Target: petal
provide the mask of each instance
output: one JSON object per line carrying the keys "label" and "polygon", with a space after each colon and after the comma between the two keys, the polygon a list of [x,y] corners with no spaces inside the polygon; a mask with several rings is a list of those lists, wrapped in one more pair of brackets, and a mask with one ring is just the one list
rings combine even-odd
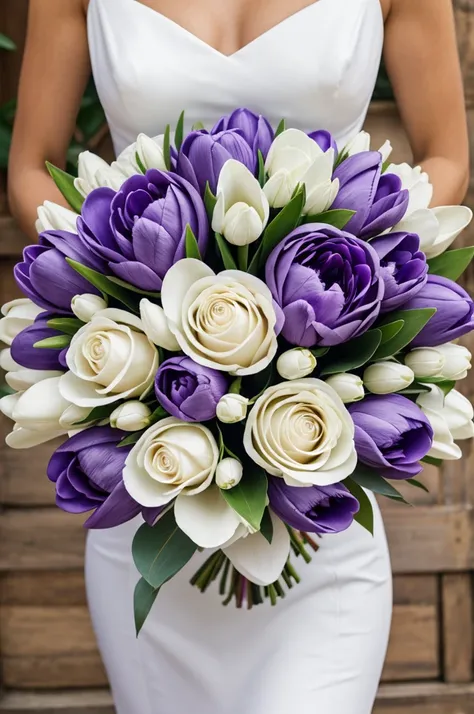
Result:
{"label": "petal", "polygon": [[203,278],[209,277],[214,275],[213,270],[203,262],[195,259],[184,259],[177,262],[167,273],[163,281],[161,295],[162,305],[168,320],[175,325],[179,325],[181,321],[181,310],[184,298],[190,287],[197,281]]}
{"label": "petal", "polygon": [[208,548],[220,547],[231,539],[240,524],[240,520],[237,514],[226,502],[217,486],[213,485],[198,494],[189,496],[182,494],[177,498],[175,505],[175,515],[177,524],[199,547]]}

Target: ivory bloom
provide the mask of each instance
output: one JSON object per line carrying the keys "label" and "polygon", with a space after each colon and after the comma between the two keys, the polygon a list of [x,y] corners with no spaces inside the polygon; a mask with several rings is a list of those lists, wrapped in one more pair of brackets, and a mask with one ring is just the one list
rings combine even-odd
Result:
{"label": "ivory bloom", "polygon": [[144,330],[150,340],[158,346],[168,351],[179,351],[180,347],[169,327],[167,321],[163,308],[144,297],[140,302],[140,315]]}
{"label": "ivory bloom", "polygon": [[300,379],[305,377],[312,373],[317,364],[317,360],[309,349],[303,348],[293,348],[281,354],[277,361],[277,371],[282,378],[288,380]]}
{"label": "ivory bloom", "polygon": [[0,310],[3,316],[0,320],[0,341],[9,346],[12,344],[14,338],[24,329],[32,325],[38,315],[42,312],[41,308],[37,306],[28,298],[16,299],[4,304]]}
{"label": "ivory bloom", "polygon": [[473,215],[471,209],[466,206],[443,206],[432,208],[420,208],[404,218],[393,228],[393,232],[405,231],[419,235],[420,239],[420,248],[426,255],[428,259],[434,258],[446,251],[465,228],[470,224]]}
{"label": "ivory bloom", "polygon": [[249,399],[239,394],[229,393],[223,396],[217,404],[216,415],[219,420],[224,423],[238,423],[246,418],[249,403]]}
{"label": "ivory bloom", "polygon": [[441,389],[435,385],[430,385],[430,391],[419,395],[416,401],[418,405],[428,418],[434,432],[433,446],[427,456],[444,460],[456,460],[462,457],[461,449],[454,441],[474,438],[474,426],[473,421],[474,415],[473,408],[469,400],[454,389],[445,397]]}
{"label": "ivory bloom", "polygon": [[77,295],[72,298],[71,305],[71,310],[77,318],[84,322],[89,322],[97,312],[101,311],[107,308],[107,302],[101,296],[94,294],[89,294],[85,294]]}
{"label": "ivory bloom", "polygon": [[76,233],[76,224],[78,216],[75,212],[53,202],[45,201],[43,205],[37,208],[38,218],[35,225],[36,229],[39,234],[45,231],[52,230],[63,230]]}
{"label": "ivory bloom", "polygon": [[[342,155],[348,157],[363,152],[370,151],[371,147],[371,137],[369,133],[365,131],[361,131],[351,140],[346,145],[342,151]],[[388,139],[378,150],[382,157],[383,161],[386,162],[392,151],[392,147],[391,143]]]}
{"label": "ivory bloom", "polygon": [[401,180],[403,189],[407,189],[409,193],[409,204],[405,216],[408,216],[417,210],[427,208],[431,201],[433,193],[433,187],[429,180],[428,174],[422,170],[421,166],[413,167],[406,163],[400,164],[390,164],[387,169],[387,173],[396,174]]}
{"label": "ivory bloom", "polygon": [[331,375],[325,380],[337,393],[344,403],[351,403],[362,400],[366,396],[362,379],[357,375],[350,373],[341,373],[339,374]]}
{"label": "ivory bloom", "polygon": [[221,461],[219,463],[216,470],[216,483],[219,488],[225,490],[231,489],[240,483],[243,475],[243,467],[240,461],[234,458],[228,457],[230,458],[225,458]]}
{"label": "ivory bloom", "polygon": [[415,376],[409,366],[389,361],[382,361],[369,365],[365,370],[363,376],[363,381],[366,388],[374,394],[388,394],[400,391],[410,386],[414,380]]}
{"label": "ivory bloom", "polygon": [[456,380],[464,379],[471,368],[471,362],[472,356],[469,350],[463,346],[453,343],[448,343],[434,347],[424,347],[416,348],[409,352],[405,357],[405,362],[413,371],[417,378],[441,377],[448,380]]}
{"label": "ivory bloom", "polygon": [[147,427],[149,423],[149,418],[152,413],[148,406],[137,400],[131,400],[122,404],[114,410],[110,416],[110,425],[114,428],[120,429],[124,431],[138,431]]}

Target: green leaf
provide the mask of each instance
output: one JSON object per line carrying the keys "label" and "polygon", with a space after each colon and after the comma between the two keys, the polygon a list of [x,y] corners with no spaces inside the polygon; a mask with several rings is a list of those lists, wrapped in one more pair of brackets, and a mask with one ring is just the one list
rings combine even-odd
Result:
{"label": "green leaf", "polygon": [[267,259],[272,251],[280,242],[285,237],[298,225],[305,202],[305,190],[300,190],[294,197],[277,215],[267,227],[263,235],[259,248],[255,254],[250,266],[249,272],[255,275],[265,264]]}
{"label": "green leaf", "polygon": [[163,142],[163,156],[165,165],[167,170],[170,171],[171,169],[171,155],[170,132],[170,125],[168,124],[165,130]]}
{"label": "green leaf", "polygon": [[187,224],[186,228],[185,243],[186,253],[186,257],[198,260],[202,260],[197,240],[189,224]]}
{"label": "green leaf", "polygon": [[217,246],[221,256],[222,261],[226,270],[237,270],[237,266],[231,252],[229,245],[222,235],[218,233],[215,233],[215,237]]}
{"label": "green leaf", "polygon": [[69,346],[71,340],[71,336],[63,334],[57,336],[46,338],[33,344],[34,348],[43,349],[63,349]]}
{"label": "green leaf", "polygon": [[400,320],[404,320],[404,325],[396,335],[391,339],[380,345],[373,358],[377,360],[393,356],[399,352],[410,343],[415,338],[436,312],[436,308],[422,308],[422,309],[399,311],[391,315],[390,323]]}
{"label": "green leaf", "polygon": [[70,318],[54,318],[47,321],[47,325],[51,328],[64,333],[71,336],[75,335],[80,328],[84,326],[85,323],[78,319]]}
{"label": "green leaf", "polygon": [[138,152],[136,152],[135,155],[135,159],[139,169],[140,170],[142,174],[146,174],[147,169],[146,168],[146,167],[141,160],[141,159]]}
{"label": "green leaf", "polygon": [[240,394],[241,387],[242,383],[242,378],[240,377],[236,377],[238,378],[234,379],[229,388],[229,393],[234,394]]}
{"label": "green leaf", "polygon": [[221,491],[222,495],[227,502],[239,516],[253,528],[259,531],[267,501],[267,489],[268,481],[264,470],[252,462],[248,461],[244,465],[244,476],[238,485],[231,489]]}
{"label": "green leaf", "polygon": [[265,166],[265,161],[262,153],[260,149],[258,151],[258,180],[262,189],[264,185],[266,177]]}
{"label": "green leaf", "polygon": [[107,279],[112,282],[128,291],[136,293],[140,295],[151,297],[156,299],[161,297],[161,292],[154,292],[141,289],[115,276],[107,276]]}
{"label": "green leaf", "polygon": [[[428,378],[421,378],[419,386],[422,387],[425,385],[433,384],[440,388],[443,392],[445,396],[451,392],[455,388],[456,384],[456,380],[448,380],[444,378],[439,378],[432,377]],[[420,390],[423,391],[429,391],[429,387],[427,387],[426,390]]]}
{"label": "green leaf", "polygon": [[184,122],[185,114],[184,109],[180,115],[177,124],[175,132],[175,145],[177,150],[179,151],[183,142],[184,134]]}
{"label": "green leaf", "polygon": [[149,419],[149,426],[156,423],[161,420],[165,418],[169,417],[169,414],[160,404],[150,416]]}
{"label": "green leaf", "polygon": [[330,348],[326,347],[321,347],[323,348],[314,348],[310,349],[310,350],[314,357],[319,358],[323,357],[324,356],[328,353]]}
{"label": "green leaf", "polygon": [[304,221],[305,224],[310,223],[320,223],[327,224],[342,230],[347,224],[355,213],[355,211],[349,210],[341,209],[339,210],[331,210],[315,215],[311,215],[305,216]]}
{"label": "green leaf", "polygon": [[435,458],[428,456],[426,456],[420,460],[422,461],[420,462],[424,463],[438,467],[439,467],[443,464],[443,460]]}
{"label": "green leaf", "polygon": [[85,199],[75,187],[74,184],[74,177],[50,163],[51,162],[46,162],[46,166],[57,187],[68,202],[71,207],[76,213],[80,214]]}
{"label": "green leaf", "polygon": [[121,448],[133,445],[137,443],[141,437],[143,433],[143,431],[138,431],[140,432],[134,432],[123,439],[117,444],[117,448]]}
{"label": "green leaf", "polygon": [[381,343],[382,345],[390,340],[398,334],[404,326],[404,320],[396,320],[396,321],[377,327],[377,328],[382,334],[382,338]]}
{"label": "green leaf", "polygon": [[427,493],[430,493],[429,489],[422,483],[419,481],[415,479],[411,478],[405,480],[405,484],[406,483],[421,490],[422,490]]}
{"label": "green leaf", "polygon": [[204,130],[205,128],[204,124],[200,121],[196,121],[192,126],[192,131],[197,131]]}
{"label": "green leaf", "polygon": [[323,376],[346,372],[362,367],[373,357],[381,342],[382,333],[378,330],[372,330],[339,347],[331,349],[328,354],[327,363],[323,367],[320,374]]}
{"label": "green leaf", "polygon": [[15,43],[8,37],[2,33],[0,33],[0,49],[9,51],[13,51],[17,49],[17,47]]}
{"label": "green leaf", "polygon": [[67,263],[77,272],[81,275],[92,285],[104,293],[118,300],[135,313],[138,314],[138,308],[137,299],[120,285],[98,272],[81,264],[70,258],[66,258]]}
{"label": "green leaf", "polygon": [[255,374],[246,377],[243,384],[245,388],[244,395],[250,398],[253,404],[270,385],[272,381],[274,372],[273,369],[273,363],[271,363],[263,370]]}
{"label": "green leaf", "polygon": [[285,131],[286,129],[286,123],[285,119],[281,119],[275,131],[275,138]]}
{"label": "green leaf", "polygon": [[107,405],[103,405],[93,408],[87,417],[80,421],[75,423],[74,426],[78,426],[96,421],[100,421],[109,417],[112,412],[114,411],[117,406],[117,403]]}
{"label": "green leaf", "polygon": [[429,272],[455,281],[460,277],[469,265],[474,256],[474,246],[447,251],[439,256],[428,260]]}
{"label": "green leaf", "polygon": [[134,593],[134,614],[136,634],[138,636],[154,603],[159,592],[159,588],[154,588],[148,584],[144,578],[141,578],[136,585]]}
{"label": "green leaf", "polygon": [[260,531],[263,536],[267,541],[270,545],[272,543],[274,530],[270,512],[268,506],[265,510],[261,523]]}
{"label": "green leaf", "polygon": [[213,193],[210,188],[209,182],[206,182],[206,185],[204,197],[204,201],[206,208],[207,214],[210,221],[212,221],[215,206],[217,202],[217,197]]}
{"label": "green leaf", "polygon": [[174,515],[175,510],[171,509],[160,518],[156,524],[152,527],[147,524],[142,525],[135,535],[132,546],[133,559],[139,572],[149,585],[156,590],[173,577],[191,558],[197,549],[197,545],[177,526]]}
{"label": "green leaf", "polygon": [[354,519],[371,534],[373,535],[374,531],[374,515],[372,505],[367,495],[361,486],[349,477],[342,482],[355,497],[356,497],[359,502],[360,506],[359,512],[355,515]]}
{"label": "green leaf", "polygon": [[377,494],[393,498],[393,499],[406,502],[401,493],[396,489],[385,479],[375,471],[359,463],[354,472],[352,473],[350,478],[363,488],[371,491]]}

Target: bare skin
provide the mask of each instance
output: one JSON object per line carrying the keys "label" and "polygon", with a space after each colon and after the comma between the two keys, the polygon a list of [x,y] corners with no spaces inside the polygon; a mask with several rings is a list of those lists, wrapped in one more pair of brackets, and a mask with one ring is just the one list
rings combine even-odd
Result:
{"label": "bare skin", "polygon": [[[409,137],[415,161],[428,171],[435,188],[433,205],[461,203],[467,190],[469,172],[468,141],[461,75],[458,59],[451,0],[380,0],[385,18],[385,57],[404,125]],[[64,167],[67,147],[73,131],[78,107],[90,70],[86,31],[86,13],[89,0],[31,0],[27,43],[20,85],[18,112],[12,148],[9,176],[9,196],[11,208],[20,225],[32,239],[37,239],[34,227],[37,206],[46,200],[65,203],[44,168],[46,160]],[[312,3],[307,0],[222,0],[200,0],[198,12],[196,0],[143,0],[143,3],[167,16],[224,54],[231,54],[292,14]]]}

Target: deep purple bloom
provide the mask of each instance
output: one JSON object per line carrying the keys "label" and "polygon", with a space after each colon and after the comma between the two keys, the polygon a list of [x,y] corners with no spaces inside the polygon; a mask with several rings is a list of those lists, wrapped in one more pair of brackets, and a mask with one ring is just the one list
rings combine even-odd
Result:
{"label": "deep purple bloom", "polygon": [[433,430],[428,419],[417,405],[402,395],[391,394],[382,396],[370,396],[359,402],[349,405],[349,410],[355,425],[355,445],[360,462],[374,469],[384,477],[395,479],[408,479],[420,473],[423,467],[419,462],[431,450],[433,439]]}
{"label": "deep purple bloom", "polygon": [[260,149],[265,159],[267,155],[274,136],[274,132],[272,127],[268,120],[262,115],[258,115],[246,108],[240,108],[235,110],[231,113],[221,118],[218,122],[211,130],[211,135],[215,135],[225,131],[235,129],[239,130],[246,141],[252,150],[256,157]]}
{"label": "deep purple bloom", "polygon": [[336,533],[346,530],[352,523],[355,515],[359,510],[359,503],[343,484],[339,483],[329,486],[295,487],[286,485],[282,478],[269,477],[268,494],[271,508],[277,516],[290,526],[303,532],[326,533]]}
{"label": "deep purple bloom", "polygon": [[266,267],[266,281],[276,302],[283,310],[285,318],[282,334],[289,343],[303,347],[331,346],[343,343],[365,332],[377,318],[384,292],[384,284],[381,274],[379,257],[371,245],[349,234],[323,224],[307,224],[296,229],[280,242],[270,255]]}
{"label": "deep purple bloom", "polygon": [[38,244],[27,246],[23,252],[23,262],[18,263],[14,269],[14,274],[17,284],[24,294],[46,310],[53,312],[71,313],[71,300],[76,294],[91,293],[99,294],[99,291],[75,271],[66,261],[66,256],[88,267],[104,273],[104,262],[90,251],[75,234],[64,231],[47,231],[41,234]]}
{"label": "deep purple bloom", "polygon": [[47,370],[56,370],[63,371],[65,366],[61,360],[62,348],[58,349],[42,348],[35,348],[34,344],[42,340],[53,337],[59,336],[63,334],[47,326],[47,320],[51,318],[50,313],[41,313],[36,319],[34,323],[20,332],[13,340],[11,347],[11,355],[15,362],[28,369]]}
{"label": "deep purple bloom", "polygon": [[100,188],[91,192],[83,204],[82,214],[77,223],[79,234],[91,251],[108,262],[111,270],[118,277],[144,290],[159,291],[165,274],[175,262],[185,257],[185,241],[186,225],[190,226],[196,236],[201,254],[205,255],[208,239],[209,227],[204,203],[194,187],[182,178],[173,173],[151,169],[144,175],[134,175],[125,182],[117,193],[109,188]]}
{"label": "deep purple bloom", "polygon": [[357,211],[344,228],[360,238],[366,239],[380,234],[396,225],[405,215],[409,200],[409,192],[402,188],[401,180],[397,175],[386,173],[382,174],[383,159],[378,151],[358,153],[344,160],[335,170],[333,178],[339,179],[340,185],[339,192],[331,208]]}
{"label": "deep purple bloom", "polygon": [[429,274],[425,285],[414,298],[404,305],[404,309],[435,308],[437,311],[413,341],[410,346],[417,347],[424,346],[428,347],[435,346],[454,340],[466,334],[474,329],[474,302],[465,290],[459,285],[450,279],[435,275]]}
{"label": "deep purple bloom", "polygon": [[337,159],[338,153],[338,149],[337,144],[334,138],[331,133],[325,130],[318,130],[311,132],[307,135],[311,138],[317,143],[325,154],[329,149],[333,149],[335,153],[335,159]]}
{"label": "deep purple bloom", "polygon": [[157,399],[169,414],[185,421],[207,421],[215,417],[217,405],[222,396],[228,392],[229,380],[226,374],[211,368],[199,365],[189,357],[175,356],[162,363],[157,373],[155,381],[155,391]]}
{"label": "deep purple bloom", "polygon": [[250,171],[255,172],[257,163],[257,156],[247,142],[241,130],[232,129],[215,134],[202,130],[192,132],[185,138],[178,155],[177,172],[195,186],[203,195],[208,181],[211,191],[215,193],[220,172],[224,164],[230,159],[238,160],[246,166]]}
{"label": "deep purple bloom", "polygon": [[382,274],[385,284],[385,291],[382,303],[381,313],[398,309],[406,303],[420,291],[427,281],[428,268],[425,255],[420,249],[420,240],[417,234],[403,232],[397,232],[375,238],[371,243],[380,257]]}

